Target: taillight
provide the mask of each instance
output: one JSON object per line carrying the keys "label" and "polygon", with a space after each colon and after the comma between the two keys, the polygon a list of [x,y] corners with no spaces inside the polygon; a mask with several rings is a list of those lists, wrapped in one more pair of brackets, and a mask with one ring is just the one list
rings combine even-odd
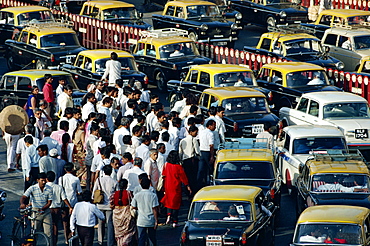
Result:
{"label": "taillight", "polygon": [[273,93],[270,91],[268,94],[268,100],[271,101],[272,101],[273,97]]}
{"label": "taillight", "polygon": [[173,64],[173,70],[177,70],[177,68],[176,64]]}
{"label": "taillight", "polygon": [[184,243],[185,243],[187,239],[187,235],[186,231],[183,231],[181,235],[181,242]]}
{"label": "taillight", "polygon": [[234,122],[233,127],[233,131],[236,132],[239,130],[238,123]]}
{"label": "taillight", "polygon": [[75,79],[79,79],[77,78],[80,76],[76,75],[74,77]]}
{"label": "taillight", "polygon": [[54,55],[51,55],[51,62],[55,62],[55,58]]}
{"label": "taillight", "polygon": [[242,235],[241,240],[241,245],[246,245],[247,243],[247,235],[245,231]]}
{"label": "taillight", "polygon": [[144,80],[144,84],[147,84],[145,85],[149,84],[149,81],[147,76],[145,76]]}
{"label": "taillight", "polygon": [[274,199],[275,195],[275,189],[271,189],[270,192],[271,199]]}

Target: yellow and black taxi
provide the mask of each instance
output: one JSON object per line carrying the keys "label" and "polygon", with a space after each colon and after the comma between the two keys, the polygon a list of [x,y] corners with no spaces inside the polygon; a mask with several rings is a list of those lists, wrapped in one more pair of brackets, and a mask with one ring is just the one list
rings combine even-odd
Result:
{"label": "yellow and black taxi", "polygon": [[357,71],[355,72],[362,74],[360,75],[369,76],[370,74],[370,56],[366,56],[361,59],[360,64]]}
{"label": "yellow and black taxi", "polygon": [[0,41],[0,45],[4,45],[4,44],[7,39],[11,39],[15,32],[19,32],[23,27],[29,23],[38,23],[55,22],[54,18],[50,9],[40,6],[21,6],[19,7],[14,7],[4,8],[0,10],[0,34],[1,32]]}
{"label": "yellow and black taxi", "polygon": [[348,29],[354,26],[358,26],[363,25],[363,27],[369,26],[366,22],[370,22],[370,15],[369,11],[353,9],[332,9],[328,10],[324,10],[320,13],[318,17],[314,23],[306,23],[301,26],[307,27],[313,30],[316,36],[321,39],[323,36],[326,29],[337,26],[344,27]]}
{"label": "yellow and black taxi", "polygon": [[308,159],[304,165],[300,167],[300,173],[296,181],[297,193],[297,212],[299,213],[308,207],[319,205],[352,205],[370,208],[369,177],[369,170],[362,156],[357,150],[349,152],[345,150],[312,150],[312,157]]}
{"label": "yellow and black taxi", "polygon": [[325,205],[321,206],[314,206],[306,209],[300,216],[297,222],[294,234],[293,242],[290,246],[321,245],[356,245],[361,246],[370,245],[369,228],[370,224],[370,220],[369,216],[370,210],[367,208],[355,206],[335,205]]}
{"label": "yellow and black taxi", "polygon": [[318,65],[327,68],[343,70],[344,66],[343,62],[333,57],[329,56],[322,46],[320,40],[316,37],[307,33],[297,33],[288,26],[276,28],[270,28],[271,32],[262,34],[256,48],[244,46],[244,51],[246,51],[279,59],[280,58],[286,59],[290,61],[300,61]]}
{"label": "yellow and black taxi", "polygon": [[5,106],[15,104],[23,107],[27,101],[28,97],[31,92],[33,86],[38,86],[41,94],[45,83],[44,76],[46,74],[50,74],[53,76],[53,80],[52,84],[54,91],[58,87],[60,79],[64,79],[66,83],[73,87],[73,92],[72,96],[75,106],[81,105],[81,100],[85,92],[81,91],[74,80],[71,74],[63,71],[55,70],[37,70],[33,69],[31,70],[24,70],[9,72],[3,75],[0,81],[0,90],[1,106]]}
{"label": "yellow and black taxi", "polygon": [[262,189],[251,186],[229,185],[220,185],[218,186],[211,186],[205,187],[198,191],[194,197],[191,206],[188,216],[188,220],[183,229],[180,240],[180,245],[203,245],[273,245],[274,239],[274,215],[276,209],[273,204],[265,201]]}
{"label": "yellow and black taxi", "polygon": [[329,81],[324,68],[313,64],[301,62],[278,62],[263,65],[258,74],[257,79],[258,85],[267,89],[271,92],[270,103],[274,104],[274,110],[278,110],[282,107],[293,107],[297,102],[300,96],[304,93],[318,91],[339,91],[342,89],[330,85]]}
{"label": "yellow and black taxi", "polygon": [[148,80],[146,75],[138,70],[134,57],[130,53],[123,51],[119,50],[103,49],[99,49],[95,50],[85,50],[79,53],[76,58],[74,64],[67,64],[63,65],[61,69],[70,73],[73,75],[76,82],[81,88],[86,88],[89,83],[100,81],[106,69],[106,63],[110,58],[111,53],[114,52],[118,54],[118,60],[121,64],[122,68],[121,73],[121,77],[123,80],[124,84],[128,84],[129,80],[133,79],[141,82],[144,87],[148,84]]}
{"label": "yellow and black taxi", "polygon": [[229,137],[254,137],[259,133],[263,132],[264,123],[270,122],[271,126],[276,126],[279,120],[277,116],[270,112],[270,110],[265,95],[258,91],[251,88],[232,86],[234,87],[222,87],[206,89],[202,93],[199,100],[199,106],[203,114],[207,117],[209,108],[212,106],[221,106],[225,108],[225,115],[223,118],[226,127],[226,131],[225,135]]}
{"label": "yellow and black taxi", "polygon": [[187,35],[187,31],[176,29],[161,29],[159,30],[143,31],[143,38],[138,41],[133,51],[135,59],[139,66],[139,70],[147,75],[150,82],[154,82],[157,86],[159,90],[163,91],[167,90],[167,82],[170,80],[180,79],[184,77],[192,65],[203,64],[207,64],[211,62],[211,59],[200,55],[198,50],[194,41],[182,35]]}
{"label": "yellow and black taxi", "polygon": [[9,39],[5,42],[6,46],[6,51],[5,55],[9,69],[13,70],[18,68],[22,69],[26,68],[47,69],[56,69],[61,65],[67,63],[72,63],[76,56],[81,51],[86,49],[80,45],[77,37],[76,32],[71,29],[56,23],[46,23],[42,24],[36,24],[25,27],[15,39],[16,40]]}
{"label": "yellow and black taxi", "polygon": [[196,65],[191,67],[184,80],[171,80],[168,82],[168,86],[170,89],[170,93],[169,98],[171,105],[177,100],[181,100],[180,92],[184,89],[188,89],[196,94],[200,94],[204,89],[216,87],[220,87],[239,86],[253,88],[267,95],[269,91],[266,89],[259,87],[256,81],[253,71],[249,67],[231,64],[204,64],[200,65]]}
{"label": "yellow and black taxi", "polygon": [[231,8],[235,9],[241,13],[243,17],[242,22],[244,24],[254,24],[264,26],[272,26],[290,24],[296,24],[306,22],[308,21],[308,13],[307,8],[303,7],[300,4],[294,3],[298,1],[278,0],[231,0]]}
{"label": "yellow and black taxi", "polygon": [[217,153],[213,177],[213,185],[250,185],[260,187],[263,191],[266,201],[273,202],[277,209],[280,207],[281,193],[281,182],[280,173],[275,163],[275,159],[274,152],[267,139],[243,138],[238,138],[221,144]]}
{"label": "yellow and black taxi", "polygon": [[132,27],[136,28],[147,29],[151,28],[151,25],[143,21],[142,17],[142,13],[139,13],[133,4],[128,3],[120,1],[110,0],[96,0],[94,1],[88,1],[84,3],[80,13],[80,15],[89,17],[104,21],[121,24]]}
{"label": "yellow and black taxi", "polygon": [[169,28],[176,28],[188,31],[188,37],[195,41],[202,43],[211,43],[217,45],[228,46],[233,47],[234,43],[238,38],[238,30],[242,28],[235,23],[226,20],[222,15],[217,5],[214,3],[206,1],[186,0],[179,1],[170,1],[166,4],[162,15],[153,14],[152,19],[154,29]]}

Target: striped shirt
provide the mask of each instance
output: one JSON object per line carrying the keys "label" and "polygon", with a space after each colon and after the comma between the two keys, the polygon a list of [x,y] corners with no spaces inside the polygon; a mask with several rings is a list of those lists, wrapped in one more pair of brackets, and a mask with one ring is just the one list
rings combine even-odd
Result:
{"label": "striped shirt", "polygon": [[48,202],[48,201],[53,199],[53,192],[51,187],[47,185],[45,185],[43,192],[40,188],[38,183],[34,185],[33,185],[26,190],[24,194],[24,196],[29,197],[32,204],[33,209],[40,209],[45,206]]}

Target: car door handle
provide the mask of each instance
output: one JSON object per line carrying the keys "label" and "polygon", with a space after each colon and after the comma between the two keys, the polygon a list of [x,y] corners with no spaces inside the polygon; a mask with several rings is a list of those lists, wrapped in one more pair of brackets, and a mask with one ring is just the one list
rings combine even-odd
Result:
{"label": "car door handle", "polygon": [[283,88],[279,87],[278,89],[281,91],[283,91]]}
{"label": "car door handle", "polygon": [[302,118],[305,118],[304,114],[303,116],[302,114]]}
{"label": "car door handle", "polygon": [[157,63],[157,60],[153,60],[153,63]]}

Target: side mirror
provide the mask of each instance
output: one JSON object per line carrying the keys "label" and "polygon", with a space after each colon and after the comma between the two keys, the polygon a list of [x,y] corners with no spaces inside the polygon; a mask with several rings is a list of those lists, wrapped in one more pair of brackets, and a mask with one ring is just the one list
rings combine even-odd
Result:
{"label": "side mirror", "polygon": [[328,53],[330,52],[330,47],[329,46],[325,46],[325,52]]}

